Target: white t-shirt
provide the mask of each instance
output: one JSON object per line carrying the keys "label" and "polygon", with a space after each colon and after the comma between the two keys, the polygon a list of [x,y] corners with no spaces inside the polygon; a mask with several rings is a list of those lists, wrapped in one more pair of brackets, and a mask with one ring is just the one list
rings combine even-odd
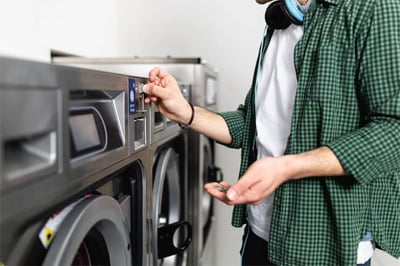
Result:
{"label": "white t-shirt", "polygon": [[[275,30],[263,60],[261,68],[259,69],[256,92],[256,126],[257,130],[256,145],[258,152],[258,158],[267,157],[265,156],[274,157],[283,155],[291,129],[291,119],[297,85],[297,80],[294,67],[294,47],[303,34],[303,26],[293,25],[284,30]],[[248,221],[254,233],[263,239],[268,240],[272,210],[273,194],[264,200],[264,202],[258,205],[248,205]]]}

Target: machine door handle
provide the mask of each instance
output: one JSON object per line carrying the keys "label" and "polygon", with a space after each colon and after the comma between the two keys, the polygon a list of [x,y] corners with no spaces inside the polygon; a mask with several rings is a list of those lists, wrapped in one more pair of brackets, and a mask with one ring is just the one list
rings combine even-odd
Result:
{"label": "machine door handle", "polygon": [[158,259],[159,259],[180,253],[188,248],[192,240],[192,227],[190,223],[186,221],[179,221],[174,223],[165,225],[158,228]]}
{"label": "machine door handle", "polygon": [[208,169],[209,176],[208,177],[208,182],[219,182],[223,181],[223,174],[221,168],[220,168],[216,166],[209,166]]}

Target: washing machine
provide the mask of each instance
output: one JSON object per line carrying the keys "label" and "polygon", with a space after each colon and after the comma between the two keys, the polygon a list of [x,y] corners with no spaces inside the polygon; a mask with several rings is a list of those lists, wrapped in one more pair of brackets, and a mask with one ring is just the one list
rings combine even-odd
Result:
{"label": "washing machine", "polygon": [[151,179],[153,163],[150,151],[150,106],[144,103],[141,88],[147,79],[9,58],[0,58],[0,211],[0,265],[149,265],[151,261],[146,243],[150,238],[147,213],[147,198],[150,191],[148,184]]}
{"label": "washing machine", "polygon": [[[153,265],[187,265],[187,249],[190,245],[192,240],[192,227],[188,217],[188,184],[187,180],[188,176],[188,135],[187,131],[183,130],[174,122],[163,116],[159,111],[156,105],[152,102],[150,110],[150,144],[148,150],[150,152],[153,164],[152,171],[152,179],[151,192],[152,198],[147,201],[152,203],[149,207],[151,218],[151,227],[152,237],[150,242]],[[188,98],[188,89],[182,85],[182,93]]]}
{"label": "washing machine", "polygon": [[[192,225],[193,242],[188,249],[188,258],[187,260],[189,265],[214,265],[216,253],[215,239],[214,212],[214,199],[203,189],[205,182],[222,181],[222,172],[220,168],[216,166],[215,159],[215,147],[216,143],[212,140],[204,136],[193,131],[189,130],[188,133],[189,152],[188,161],[188,192],[189,220]],[[77,57],[60,54],[55,53],[52,60],[56,63],[77,66],[92,69],[97,69],[116,72],[125,74],[136,73],[141,76],[147,76],[149,71],[156,66],[159,66],[173,75],[178,81],[192,103],[216,111],[217,107],[218,71],[200,58],[177,58],[169,57],[161,58],[157,57],[151,58],[140,57],[124,58],[87,58]],[[155,131],[159,128],[163,128],[165,123],[160,117],[160,127],[155,126]]]}
{"label": "washing machine", "polygon": [[[199,133],[189,130],[188,135],[189,146],[188,169],[189,176],[188,180],[189,192],[188,202],[189,208],[189,220],[193,228],[193,240],[188,250],[188,265],[215,265],[216,247],[215,217],[214,208],[214,200],[203,188],[205,183],[218,181],[219,182],[223,180],[223,174],[221,169],[216,165],[215,156],[215,141]],[[178,81],[183,90],[188,91],[189,99],[194,105],[201,106],[213,111],[217,111],[218,71],[200,58],[168,58],[150,58],[120,59],[119,69],[125,73],[129,70],[144,76],[152,67],[158,66],[172,74]],[[108,66],[106,63],[101,66],[106,70]]]}

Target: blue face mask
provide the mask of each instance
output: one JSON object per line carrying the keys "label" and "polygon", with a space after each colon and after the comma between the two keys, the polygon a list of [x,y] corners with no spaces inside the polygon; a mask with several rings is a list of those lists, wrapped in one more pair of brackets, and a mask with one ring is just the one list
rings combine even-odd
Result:
{"label": "blue face mask", "polygon": [[274,2],[268,6],[265,15],[265,19],[268,26],[274,29],[283,29],[287,28],[290,24],[303,25],[305,11],[303,6],[296,0],[280,0]]}

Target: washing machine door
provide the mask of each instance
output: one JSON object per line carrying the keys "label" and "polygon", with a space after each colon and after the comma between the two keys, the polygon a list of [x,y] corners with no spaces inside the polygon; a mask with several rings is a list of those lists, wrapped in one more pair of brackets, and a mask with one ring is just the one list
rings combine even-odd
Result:
{"label": "washing machine door", "polygon": [[184,221],[184,205],[182,196],[183,194],[181,182],[181,177],[179,169],[179,156],[172,148],[168,148],[160,153],[156,162],[154,179],[153,192],[153,251],[156,256],[155,260],[160,265],[180,265],[182,260],[182,253],[189,245],[191,241],[191,225],[186,221]]}
{"label": "washing machine door", "polygon": [[107,196],[94,196],[83,199],[75,206],[62,223],[53,240],[46,255],[43,265],[53,266],[56,265],[131,265],[131,249],[129,237],[129,231],[127,222],[118,202],[114,198]]}

